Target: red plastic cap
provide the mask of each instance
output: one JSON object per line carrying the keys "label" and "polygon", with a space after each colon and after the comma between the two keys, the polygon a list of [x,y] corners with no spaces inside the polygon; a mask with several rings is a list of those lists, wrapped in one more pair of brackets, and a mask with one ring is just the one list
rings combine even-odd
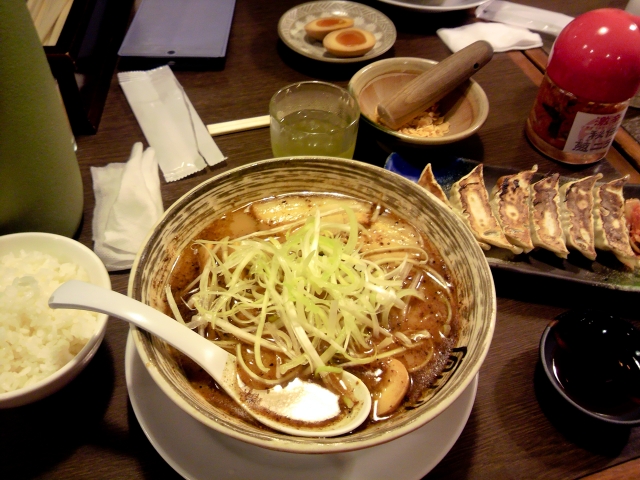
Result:
{"label": "red plastic cap", "polygon": [[601,103],[615,103],[624,101],[634,96],[640,86],[640,17],[636,17],[622,10],[608,8],[594,10],[578,16],[564,28],[556,40],[550,55],[547,72],[552,81],[561,88],[583,99]]}

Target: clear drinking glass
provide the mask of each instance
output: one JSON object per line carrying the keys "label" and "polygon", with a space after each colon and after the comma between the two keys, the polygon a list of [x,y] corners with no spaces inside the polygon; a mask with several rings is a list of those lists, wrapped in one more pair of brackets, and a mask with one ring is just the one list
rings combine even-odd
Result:
{"label": "clear drinking glass", "polygon": [[311,155],[353,158],[357,135],[360,112],[357,102],[347,90],[329,83],[317,81],[305,81],[286,86],[277,92],[270,101],[270,128],[272,149],[274,157]]}

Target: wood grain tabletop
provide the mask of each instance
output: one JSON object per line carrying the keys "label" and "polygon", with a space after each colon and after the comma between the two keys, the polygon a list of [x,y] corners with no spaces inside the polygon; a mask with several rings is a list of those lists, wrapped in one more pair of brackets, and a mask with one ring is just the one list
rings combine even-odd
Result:
{"label": "wood grain tabletop", "polygon": [[[613,312],[640,326],[640,294],[604,289],[563,280],[534,277],[511,271],[493,270],[498,300],[496,329],[489,354],[480,371],[478,391],[469,420],[454,447],[425,478],[506,479],[547,479],[612,478],[601,472],[640,475],[637,463],[625,463],[640,457],[640,430],[589,423],[566,410],[542,377],[538,361],[538,345],[544,329],[553,318],[570,309],[589,307]],[[123,322],[111,320],[103,343],[93,361],[66,389],[36,404],[0,412],[0,478],[157,479],[181,478],[148,441],[131,407],[126,384],[124,359],[128,326]],[[205,124],[241,119],[268,114],[269,99],[280,87],[299,80],[319,79],[345,86],[362,64],[334,65],[311,60],[292,51],[278,38],[277,23],[282,14],[300,2],[293,0],[237,0],[224,68],[213,70],[175,70],[175,75]],[[606,159],[590,166],[572,167],[546,158],[530,145],[524,133],[524,124],[536,95],[541,74],[534,57],[546,51],[526,55],[521,52],[496,53],[488,65],[474,76],[489,97],[490,111],[488,119],[477,135],[455,144],[430,149],[408,148],[395,149],[416,166],[458,157],[481,161],[486,165],[526,169],[537,163],[540,171],[578,177],[600,172],[606,180],[628,173],[634,183],[640,183],[640,173],[617,146]],[[127,161],[134,142],[148,145],[114,74],[97,134],[77,137],[77,155],[84,181],[85,199],[83,223],[76,239],[91,247],[94,198],[89,167]],[[394,22],[398,33],[397,42],[382,58],[407,56],[442,60],[451,53],[434,32],[439,28],[459,26],[476,20],[471,10],[442,13],[416,12],[373,0],[361,2],[382,11]],[[264,128],[214,138],[227,160],[174,183],[160,182],[165,209],[197,184],[228,169],[272,156],[268,129]],[[382,166],[391,150],[362,121],[354,159]],[[519,2],[574,15],[603,6],[624,7],[624,2],[531,0]],[[113,289],[126,294],[129,271],[111,273]],[[397,478],[404,478],[399,464]]]}

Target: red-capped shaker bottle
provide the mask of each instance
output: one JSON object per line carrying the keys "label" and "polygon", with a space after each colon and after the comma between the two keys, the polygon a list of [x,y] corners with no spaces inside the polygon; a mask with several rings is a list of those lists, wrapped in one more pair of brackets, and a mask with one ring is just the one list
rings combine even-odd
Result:
{"label": "red-capped shaker bottle", "polygon": [[543,153],[556,160],[572,164],[589,164],[604,158],[622,121],[630,100],[640,88],[640,18],[621,10],[608,8],[594,10],[578,16],[564,28],[554,43],[549,58],[548,66],[533,107],[526,123],[525,131],[532,144]]}

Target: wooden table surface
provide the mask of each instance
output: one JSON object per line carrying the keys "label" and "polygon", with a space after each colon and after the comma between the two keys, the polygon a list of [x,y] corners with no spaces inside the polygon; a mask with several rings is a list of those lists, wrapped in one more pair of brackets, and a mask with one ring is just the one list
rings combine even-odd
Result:
{"label": "wooden table surface", "polygon": [[[494,275],[498,297],[497,324],[491,349],[479,375],[479,387],[471,416],[456,445],[426,478],[541,478],[552,479],[581,478],[623,463],[632,473],[637,466],[626,462],[640,457],[640,429],[614,428],[579,422],[559,406],[540,377],[537,362],[539,338],[550,319],[572,308],[593,307],[609,310],[637,323],[640,296],[557,281],[543,280],[495,270]],[[60,392],[36,404],[0,412],[0,478],[180,478],[148,442],[131,408],[125,381],[124,358],[127,324],[111,319],[104,342],[93,361],[75,381]],[[361,65],[332,65],[308,60],[289,50],[277,37],[278,18],[298,1],[237,0],[224,69],[215,71],[175,71],[176,76],[205,124],[266,114],[270,96],[281,86],[300,80],[321,79],[344,86]],[[433,150],[408,149],[400,152],[416,165],[452,156],[471,158],[485,163],[525,169],[537,163],[542,170],[580,177],[600,171],[607,179],[629,173],[635,183],[640,183],[640,174],[616,148],[611,150],[608,159],[587,167],[570,167],[545,158],[530,146],[522,129],[535,97],[541,73],[523,52],[498,53],[475,77],[487,94],[490,104],[489,118],[478,134],[466,141]],[[133,143],[146,141],[114,75],[98,134],[77,138],[79,159],[85,186],[84,218],[78,240],[90,247],[94,199],[89,168],[127,160]],[[371,0],[363,1],[391,17],[398,31],[397,43],[384,57],[413,56],[441,60],[451,53],[434,33],[441,26],[453,27],[473,21],[473,10],[437,14],[409,11]],[[268,128],[216,137],[217,144],[228,158],[225,163],[161,187],[165,208],[204,179],[247,162],[271,157]],[[603,6],[624,7],[625,2],[540,0],[521,2],[574,15]],[[372,132],[362,125],[354,158],[381,166],[390,151],[372,138]],[[129,271],[111,274],[113,290],[126,293]],[[547,50],[553,39],[544,39]],[[396,478],[403,478],[401,465]]]}

